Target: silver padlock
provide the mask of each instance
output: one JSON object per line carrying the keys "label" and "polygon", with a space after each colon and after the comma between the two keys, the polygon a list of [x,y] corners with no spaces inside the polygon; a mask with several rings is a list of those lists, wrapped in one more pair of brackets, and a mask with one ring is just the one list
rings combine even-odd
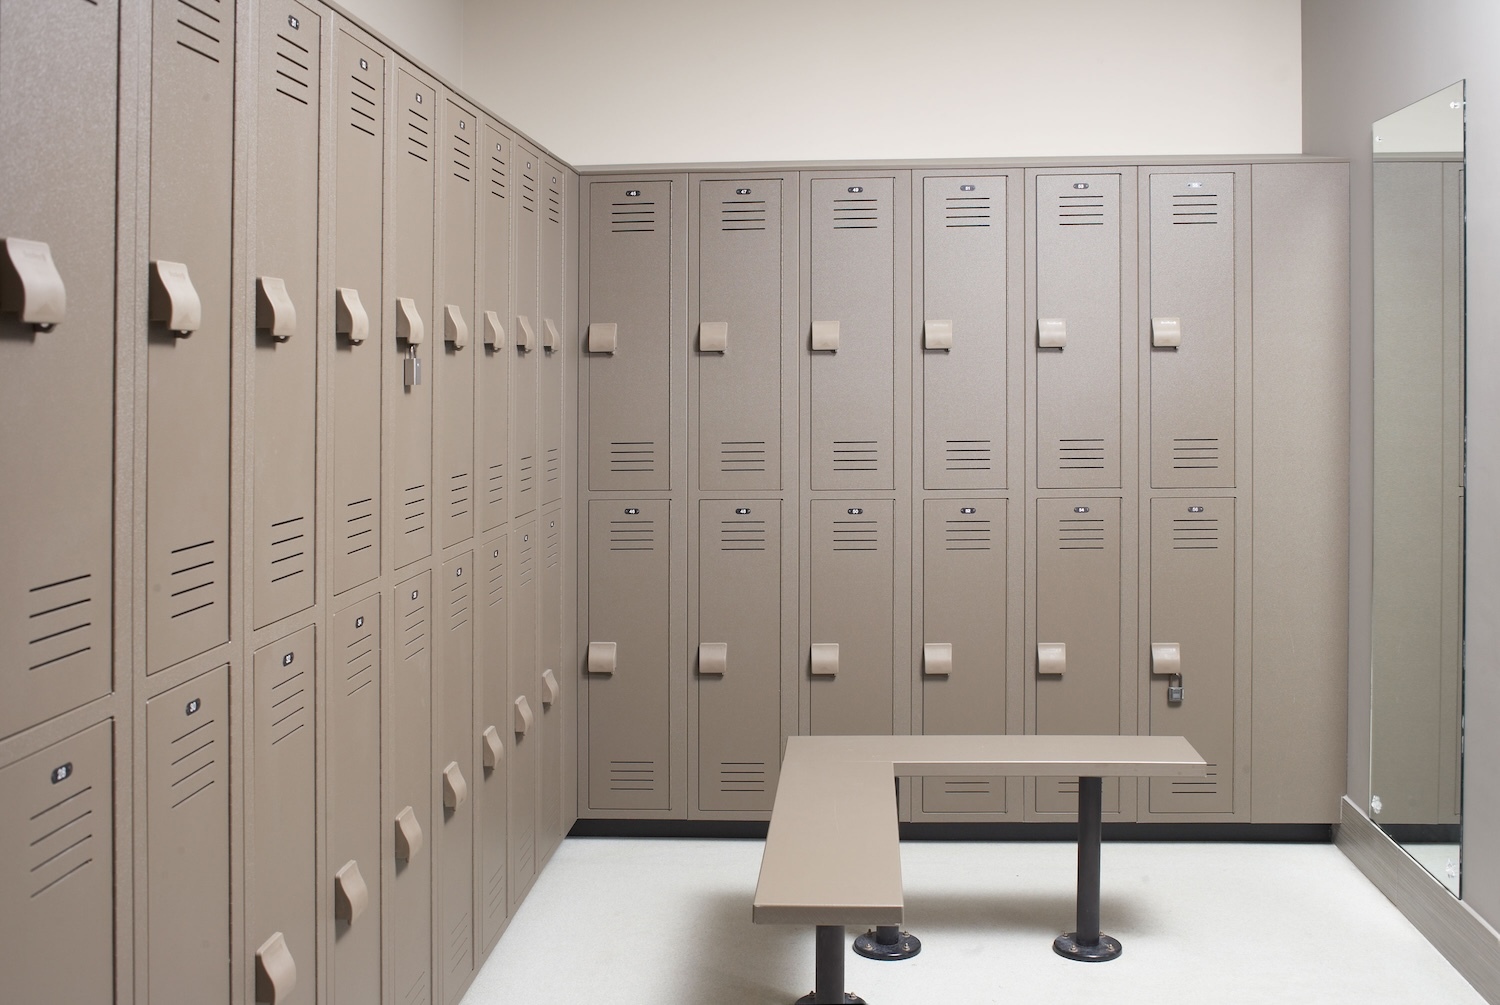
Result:
{"label": "silver padlock", "polygon": [[1184,689],[1181,676],[1177,676],[1172,679],[1168,686],[1167,693],[1167,699],[1169,703],[1178,704],[1183,702],[1184,698]]}
{"label": "silver padlock", "polygon": [[416,347],[412,345],[403,361],[403,370],[404,386],[411,387],[421,384],[422,379],[420,358],[416,354]]}

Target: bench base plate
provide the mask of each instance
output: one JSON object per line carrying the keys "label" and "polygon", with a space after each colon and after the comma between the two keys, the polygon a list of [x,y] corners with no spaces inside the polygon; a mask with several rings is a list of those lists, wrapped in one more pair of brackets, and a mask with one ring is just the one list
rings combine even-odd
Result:
{"label": "bench base plate", "polygon": [[1098,937],[1098,945],[1084,945],[1076,941],[1076,933],[1066,933],[1056,938],[1053,945],[1054,951],[1063,958],[1087,962],[1103,962],[1117,959],[1122,954],[1122,945],[1117,939],[1101,933]]}
{"label": "bench base plate", "polygon": [[[810,992],[810,993],[798,999],[795,1005],[818,1005],[818,1001],[816,992]],[[844,995],[844,1001],[845,1005],[868,1005],[863,998],[846,992]]]}
{"label": "bench base plate", "polygon": [[865,958],[880,961],[892,961],[909,959],[919,954],[921,950],[921,942],[917,937],[905,932],[900,932],[894,942],[889,944],[880,942],[877,931],[872,930],[855,938],[853,945],[854,952]]}

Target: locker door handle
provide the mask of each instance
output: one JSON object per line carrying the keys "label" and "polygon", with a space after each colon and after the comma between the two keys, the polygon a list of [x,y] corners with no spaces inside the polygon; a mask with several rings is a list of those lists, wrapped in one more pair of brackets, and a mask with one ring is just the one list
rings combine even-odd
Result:
{"label": "locker door handle", "polygon": [[1152,341],[1153,347],[1167,347],[1176,348],[1181,346],[1181,319],[1177,317],[1152,317]]}
{"label": "locker door handle", "polygon": [[413,298],[399,297],[396,300],[396,338],[405,341],[410,347],[421,343],[425,337],[424,325]]}
{"label": "locker door handle", "polygon": [[516,346],[520,351],[528,353],[534,350],[536,340],[528,317],[517,315],[517,326],[520,332]]}
{"label": "locker door handle", "polygon": [[351,344],[360,345],[367,339],[369,332],[369,319],[357,290],[352,288],[338,288],[336,292],[336,308],[335,329],[337,334],[345,335]]}
{"label": "locker door handle", "polygon": [[727,668],[727,643],[700,643],[698,651],[698,673],[703,676],[723,676]]}
{"label": "locker door handle", "polygon": [[399,812],[395,820],[395,852],[397,861],[410,862],[420,853],[424,842],[423,832],[412,807],[408,805]]}
{"label": "locker door handle", "polygon": [[814,321],[812,325],[811,340],[811,351],[837,352],[840,344],[840,321]]}
{"label": "locker door handle", "polygon": [[449,304],[444,307],[444,332],[445,340],[457,350],[461,350],[467,346],[469,337],[469,330],[462,314],[461,308],[456,305]]}
{"label": "locker door handle", "polygon": [[47,243],[19,238],[0,239],[0,293],[0,312],[17,315],[20,322],[31,325],[39,331],[49,331],[64,320],[66,309],[66,290]]}
{"label": "locker door handle", "polygon": [[488,310],[483,313],[483,323],[484,337],[486,345],[493,349],[498,350],[504,347],[505,341],[505,331],[496,311]]}
{"label": "locker door handle", "polygon": [[257,277],[256,288],[256,329],[265,331],[278,341],[285,341],[296,334],[297,324],[296,310],[282,278],[269,276]]}
{"label": "locker door handle", "polygon": [[546,689],[542,699],[543,707],[549,707],[555,703],[560,695],[560,686],[552,669],[545,669],[541,679]]}
{"label": "locker door handle", "polygon": [[1066,319],[1038,319],[1038,340],[1037,344],[1039,348],[1052,348],[1061,349],[1065,348],[1067,340]]}
{"label": "locker door handle", "polygon": [[728,328],[728,322],[700,322],[700,328],[698,349],[702,352],[723,354],[727,352]]}
{"label": "locker door handle", "polygon": [[351,925],[359,918],[368,905],[369,897],[368,887],[355,860],[350,860],[338,870],[335,876],[335,899],[334,910],[336,919]]}
{"label": "locker door handle", "polygon": [[559,333],[552,319],[544,317],[543,330],[543,349],[547,352],[556,352],[560,347],[561,341]]}
{"label": "locker door handle", "polygon": [[455,811],[466,802],[468,795],[467,783],[457,762],[453,760],[442,771],[443,783],[443,797],[445,810]]}
{"label": "locker door handle", "polygon": [[1063,675],[1066,669],[1066,643],[1037,643],[1037,670],[1038,674],[1057,675]]}
{"label": "locker door handle", "polygon": [[611,674],[615,672],[617,664],[617,644],[613,642],[590,642],[588,646],[586,668],[588,673],[595,674]]}
{"label": "locker door handle", "polygon": [[173,334],[186,337],[201,327],[202,307],[200,298],[190,278],[187,264],[156,259],[150,265],[149,320],[164,324]]}
{"label": "locker door handle", "polygon": [[813,676],[836,676],[839,668],[839,643],[813,643],[811,647],[811,666],[810,671]]}
{"label": "locker door handle", "polygon": [[1180,643],[1151,643],[1151,673],[1158,675],[1167,675],[1182,676],[1181,651]]}
{"label": "locker door handle", "polygon": [[949,320],[926,320],[924,324],[924,349],[950,351],[953,347],[953,322]]}
{"label": "locker door handle", "polygon": [[259,947],[256,954],[255,998],[257,1005],[280,1005],[287,1002],[296,985],[297,975],[296,964],[281,932],[276,932]]}
{"label": "locker door handle", "polygon": [[587,349],[588,353],[607,354],[614,354],[617,348],[618,340],[618,323],[591,323],[588,328],[587,343]]}
{"label": "locker door handle", "polygon": [[504,751],[503,743],[499,734],[494,726],[488,726],[481,735],[483,767],[487,770],[493,771],[503,763]]}
{"label": "locker door handle", "polygon": [[928,676],[950,676],[952,668],[952,643],[925,643],[923,650],[923,673]]}
{"label": "locker door handle", "polygon": [[521,695],[514,703],[515,712],[514,730],[517,735],[524,736],[530,729],[534,721],[534,717],[526,697]]}

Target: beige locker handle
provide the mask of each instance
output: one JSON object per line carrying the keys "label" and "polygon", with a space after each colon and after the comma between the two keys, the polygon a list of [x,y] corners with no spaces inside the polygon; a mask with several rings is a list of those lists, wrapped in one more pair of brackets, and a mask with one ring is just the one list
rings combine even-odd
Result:
{"label": "beige locker handle", "polygon": [[17,315],[20,321],[42,331],[48,331],[64,320],[66,309],[66,288],[52,257],[49,245],[45,242],[18,238],[0,239],[0,312]]}
{"label": "beige locker handle", "polygon": [[727,668],[727,643],[700,643],[698,650],[698,673],[703,676],[723,676]]}
{"label": "beige locker handle", "polygon": [[535,720],[527,699],[524,695],[515,699],[514,732],[518,735],[525,736]]}
{"label": "beige locker handle", "polygon": [[605,354],[612,354],[616,351],[618,343],[618,323],[591,323],[588,329],[586,351],[590,353]]}
{"label": "beige locker handle", "polygon": [[410,862],[420,853],[424,842],[423,832],[412,807],[408,805],[399,812],[395,820],[395,852],[397,861]]}
{"label": "beige locker handle", "polygon": [[276,932],[259,947],[256,954],[255,998],[257,1005],[280,1005],[287,1002],[296,986],[297,974],[296,964],[281,932]]}
{"label": "beige locker handle", "polygon": [[149,285],[149,320],[163,324],[177,336],[189,336],[202,325],[202,307],[200,298],[190,278],[188,268],[184,263],[156,260],[151,263]]}
{"label": "beige locker handle", "polygon": [[355,860],[350,860],[338,870],[335,876],[335,899],[334,910],[336,919],[352,925],[367,908],[369,900],[369,891]]}
{"label": "beige locker handle", "polygon": [[1152,317],[1152,343],[1154,347],[1167,347],[1176,348],[1181,346],[1181,319],[1176,317]]}
{"label": "beige locker handle", "polygon": [[1066,347],[1067,338],[1066,319],[1038,319],[1038,340],[1037,344],[1039,348],[1051,348],[1062,349]]}
{"label": "beige locker handle", "polygon": [[728,342],[728,322],[708,322],[700,322],[698,350],[702,352],[723,354],[727,352]]}
{"label": "beige locker handle", "polygon": [[837,352],[840,344],[840,321],[816,321],[812,322],[811,343],[811,351],[818,351]]}
{"label": "beige locker handle", "polygon": [[548,352],[554,352],[560,349],[561,342],[560,335],[552,319],[544,317],[543,326],[543,349]]}
{"label": "beige locker handle", "polygon": [[449,304],[444,307],[444,336],[446,341],[454,346],[456,350],[461,350],[467,346],[469,338],[469,330],[460,307],[456,305]]}
{"label": "beige locker handle", "polygon": [[542,681],[546,689],[542,698],[543,707],[549,707],[555,703],[560,695],[560,687],[553,670],[549,668],[544,670],[542,677]]}
{"label": "beige locker handle", "polygon": [[482,744],[482,759],[484,769],[493,771],[503,763],[504,753],[503,743],[497,729],[492,725],[486,727],[481,736]]}
{"label": "beige locker handle", "polygon": [[297,326],[296,310],[283,279],[270,276],[257,277],[256,288],[256,329],[265,331],[278,341],[285,341],[296,334]]}
{"label": "beige locker handle", "polygon": [[452,811],[461,807],[468,797],[468,787],[458,762],[452,761],[442,770],[443,784],[443,799],[445,809]]}
{"label": "beige locker handle", "polygon": [[813,643],[811,647],[811,660],[810,673],[814,676],[836,676],[839,668],[839,643]]}
{"label": "beige locker handle", "polygon": [[487,346],[497,350],[503,348],[505,343],[505,331],[497,313],[491,309],[483,312],[483,321],[484,339]]}
{"label": "beige locker handle", "polygon": [[590,642],[587,649],[586,668],[587,672],[593,674],[611,674],[615,672],[617,664],[617,644],[613,642]]}
{"label": "beige locker handle", "polygon": [[520,351],[528,353],[534,350],[536,346],[536,338],[528,317],[517,315],[517,326],[519,333],[517,339],[517,347]]}
{"label": "beige locker handle", "polygon": [[923,673],[928,676],[950,676],[952,669],[952,643],[925,643],[923,649]]}
{"label": "beige locker handle", "polygon": [[930,350],[937,350],[950,351],[953,347],[953,322],[949,320],[926,320],[924,326],[924,348]]}
{"label": "beige locker handle", "polygon": [[396,337],[411,346],[419,344],[425,339],[425,327],[413,298],[399,297],[396,300]]}
{"label": "beige locker handle", "polygon": [[1066,669],[1066,643],[1037,643],[1037,670],[1038,674],[1057,675],[1063,675]]}
{"label": "beige locker handle", "polygon": [[337,288],[336,293],[336,305],[335,330],[337,334],[344,335],[351,344],[360,345],[369,337],[369,319],[357,290],[352,288]]}
{"label": "beige locker handle", "polygon": [[1181,653],[1180,643],[1151,643],[1151,673],[1159,675],[1169,675],[1182,676]]}

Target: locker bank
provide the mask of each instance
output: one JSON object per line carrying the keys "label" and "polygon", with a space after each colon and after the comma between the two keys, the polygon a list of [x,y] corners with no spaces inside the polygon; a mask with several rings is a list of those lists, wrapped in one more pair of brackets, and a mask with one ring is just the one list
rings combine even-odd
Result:
{"label": "locker bank", "polygon": [[[1500,125],[1495,14],[1481,1],[1243,0],[1209,7],[1172,1],[714,5],[276,0],[0,0],[0,538],[0,794],[0,979],[16,1003],[458,1003],[568,836],[764,837],[790,736],[1009,735],[1184,736],[1208,764],[1201,777],[1104,779],[1106,839],[1334,843],[1487,1001],[1500,1001],[1500,783],[1480,768],[1500,743],[1495,620],[1500,409],[1482,390],[1496,366],[1494,292],[1475,281],[1499,257],[1489,182]],[[895,787],[903,837],[1068,839],[1080,802],[1078,777],[928,776]]]}

